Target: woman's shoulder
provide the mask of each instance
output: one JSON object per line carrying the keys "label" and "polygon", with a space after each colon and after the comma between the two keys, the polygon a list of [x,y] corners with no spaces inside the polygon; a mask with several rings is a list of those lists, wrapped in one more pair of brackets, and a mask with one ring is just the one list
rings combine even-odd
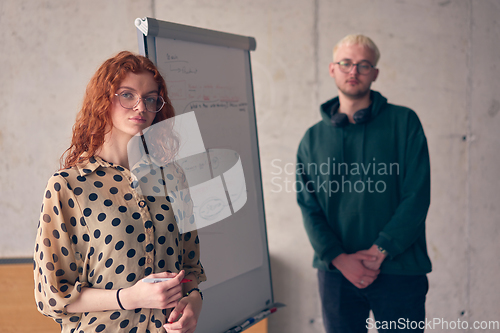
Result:
{"label": "woman's shoulder", "polygon": [[70,183],[70,179],[74,176],[76,178],[73,168],[63,169],[56,172],[51,175],[47,182],[44,193],[44,203],[48,202],[53,201],[55,205],[57,200],[61,200],[62,197],[66,197],[72,190],[72,187]]}
{"label": "woman's shoulder", "polygon": [[[68,185],[78,183],[82,181],[88,173],[93,172],[99,165],[95,158],[90,158],[90,159],[70,167],[64,168],[59,170],[52,174],[48,181],[48,186],[52,186],[57,184],[62,185],[64,182]],[[71,186],[67,186],[67,187],[71,189]]]}
{"label": "woman's shoulder", "polygon": [[78,181],[80,177],[84,177],[89,174],[95,171],[98,167],[104,163],[104,161],[98,157],[92,157],[84,159],[80,162],[70,167],[65,168],[58,171],[52,175],[52,179],[53,177],[60,179],[61,177],[67,180],[65,181],[70,181],[74,179]]}
{"label": "woman's shoulder", "polygon": [[74,167],[66,168],[57,171],[51,175],[48,181],[48,183],[60,182],[63,181],[67,182],[72,179],[76,179],[80,174],[77,167],[73,166]]}

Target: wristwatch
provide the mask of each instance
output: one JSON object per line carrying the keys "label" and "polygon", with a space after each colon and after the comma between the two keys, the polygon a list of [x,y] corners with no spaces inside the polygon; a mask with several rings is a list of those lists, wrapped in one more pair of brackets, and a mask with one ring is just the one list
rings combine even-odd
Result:
{"label": "wristwatch", "polygon": [[388,254],[388,253],[385,249],[380,246],[377,246],[378,250],[378,251],[387,256]]}

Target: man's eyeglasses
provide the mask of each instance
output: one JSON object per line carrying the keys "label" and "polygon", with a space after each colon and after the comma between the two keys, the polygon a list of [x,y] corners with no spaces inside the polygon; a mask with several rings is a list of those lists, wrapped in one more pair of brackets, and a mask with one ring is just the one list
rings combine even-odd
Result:
{"label": "man's eyeglasses", "polygon": [[356,65],[357,72],[362,75],[366,75],[366,74],[370,73],[371,69],[376,67],[372,65],[367,61],[362,61],[356,64],[349,60],[343,60],[341,61],[334,63],[339,65],[339,69],[344,73],[350,73],[354,65],[355,67]]}
{"label": "man's eyeglasses", "polygon": [[119,94],[114,94],[117,96],[121,106],[127,109],[132,109],[136,107],[141,99],[143,100],[147,111],[155,113],[161,110],[165,103],[164,99],[160,96],[156,96],[142,97],[135,93],[131,92],[123,92]]}

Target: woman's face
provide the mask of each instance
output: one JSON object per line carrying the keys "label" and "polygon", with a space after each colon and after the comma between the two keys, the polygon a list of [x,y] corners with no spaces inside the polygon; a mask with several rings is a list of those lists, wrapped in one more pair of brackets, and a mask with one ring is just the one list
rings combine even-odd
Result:
{"label": "woman's face", "polygon": [[[112,136],[121,136],[125,135],[131,137],[143,130],[151,125],[155,118],[156,114],[147,110],[143,98],[131,109],[123,107],[121,104],[118,96],[114,96],[110,112],[113,126],[111,133]],[[137,74],[129,72],[121,83],[116,94],[130,98],[135,95],[134,101],[137,102],[138,96],[142,98],[158,96],[158,84],[154,81],[153,74],[149,72],[142,72]]]}

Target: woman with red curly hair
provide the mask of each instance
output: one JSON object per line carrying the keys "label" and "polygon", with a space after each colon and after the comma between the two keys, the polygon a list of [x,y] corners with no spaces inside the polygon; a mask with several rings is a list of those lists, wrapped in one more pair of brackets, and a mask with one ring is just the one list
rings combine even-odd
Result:
{"label": "woman with red curly hair", "polygon": [[[35,246],[35,297],[39,311],[52,318],[61,325],[62,332],[194,332],[202,305],[202,295],[197,285],[206,279],[199,257],[199,241],[196,231],[181,234],[176,222],[178,218],[192,218],[192,205],[188,196],[180,199],[165,192],[155,195],[143,195],[129,161],[127,146],[133,137],[147,131],[149,126],[173,117],[175,112],[168,98],[165,81],[150,59],[127,52],[122,52],[102,64],[88,84],[83,104],[74,126],[71,145],[61,159],[64,168],[50,178],[45,193]],[[163,159],[151,159],[139,165],[149,167],[148,173],[141,172],[141,183],[158,181],[167,187],[172,184],[186,188],[185,177],[179,169],[165,164],[159,167],[169,180],[158,179],[150,163],[172,159],[174,152],[163,154]],[[163,141],[172,140],[170,144],[158,143],[163,147],[175,147],[175,137],[171,132]],[[147,278],[171,278],[154,284],[143,281]],[[175,206],[175,200],[182,201],[183,205]]]}

